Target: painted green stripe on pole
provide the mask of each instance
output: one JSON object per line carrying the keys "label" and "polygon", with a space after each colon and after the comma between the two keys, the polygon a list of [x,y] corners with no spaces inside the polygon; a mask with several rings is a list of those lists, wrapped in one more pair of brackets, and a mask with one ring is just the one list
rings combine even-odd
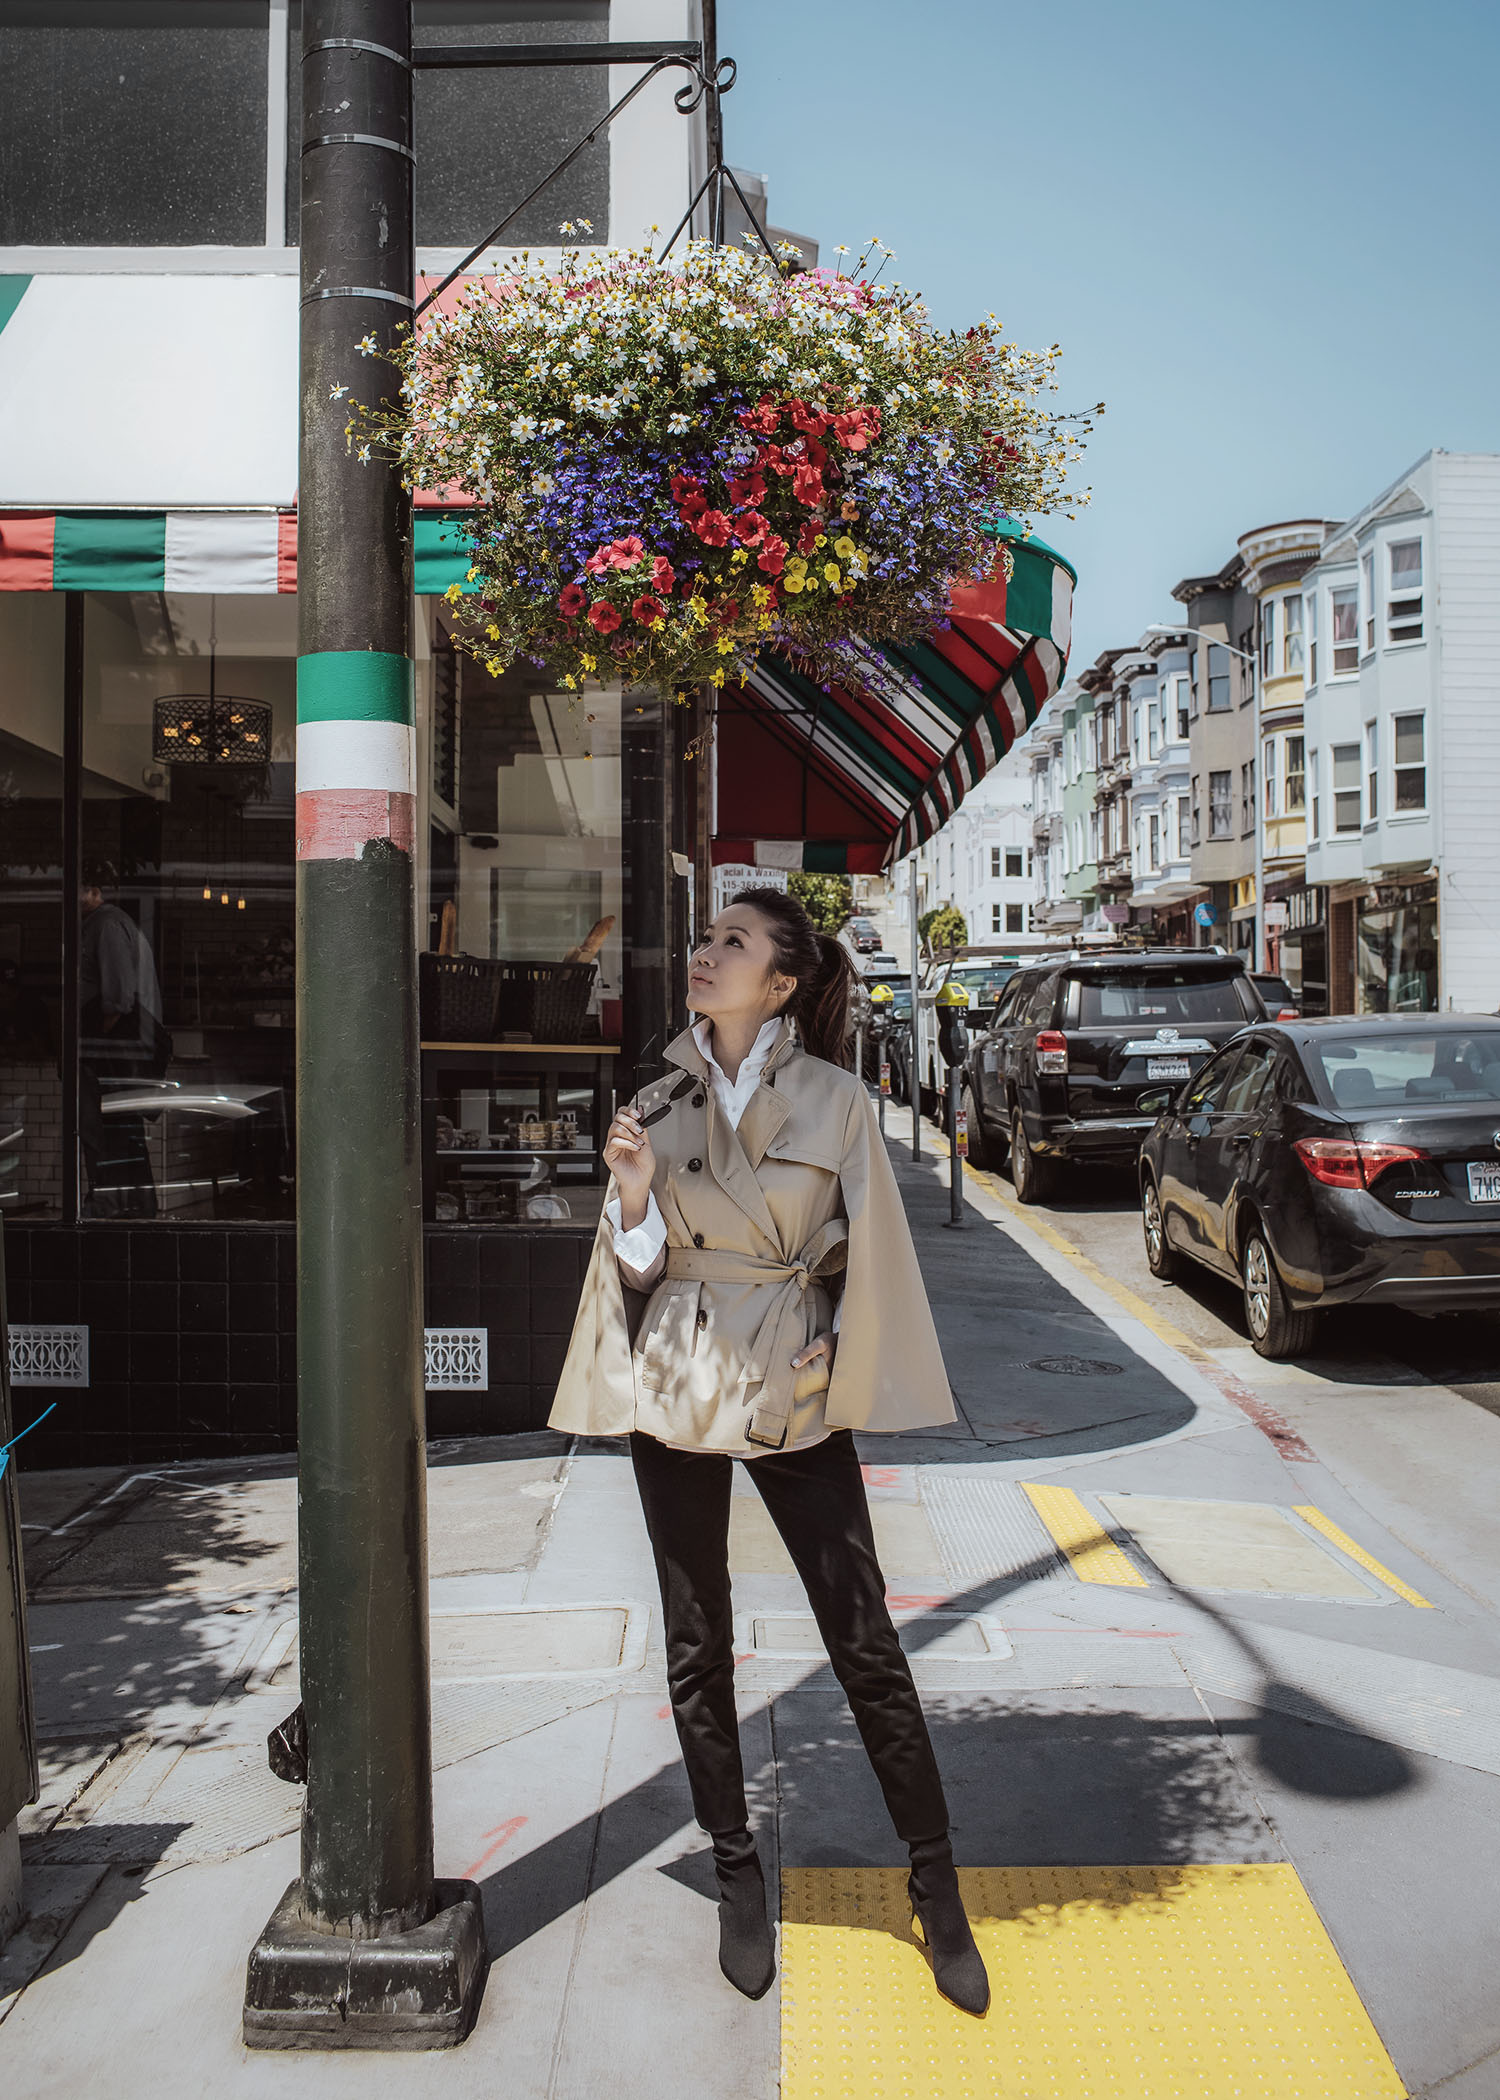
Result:
{"label": "painted green stripe on pole", "polygon": [[410,725],[414,723],[413,663],[408,657],[378,651],[333,651],[308,654],[297,659],[297,717],[299,724],[339,721],[383,722]]}
{"label": "painted green stripe on pole", "polygon": [[0,276],[0,332],[5,327],[13,316],[32,280],[30,275],[5,274]]}
{"label": "painted green stripe on pole", "polygon": [[166,517],[162,514],[59,514],[55,525],[53,590],[160,591],[165,587],[165,549]]}
{"label": "painted green stripe on pole", "polygon": [[472,564],[472,540],[466,525],[446,517],[417,516],[413,528],[414,588],[418,594],[440,594],[455,584],[468,593],[477,592],[478,583],[468,583],[468,571]]}

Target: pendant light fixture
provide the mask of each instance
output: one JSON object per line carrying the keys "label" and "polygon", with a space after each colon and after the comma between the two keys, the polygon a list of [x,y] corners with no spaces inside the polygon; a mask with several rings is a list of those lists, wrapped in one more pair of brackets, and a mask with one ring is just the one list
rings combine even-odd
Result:
{"label": "pendant light fixture", "polygon": [[163,696],[154,702],[152,751],[155,761],[179,764],[268,764],[270,757],[272,714],[270,704],[218,694],[216,674],[216,598],[210,598],[209,692]]}

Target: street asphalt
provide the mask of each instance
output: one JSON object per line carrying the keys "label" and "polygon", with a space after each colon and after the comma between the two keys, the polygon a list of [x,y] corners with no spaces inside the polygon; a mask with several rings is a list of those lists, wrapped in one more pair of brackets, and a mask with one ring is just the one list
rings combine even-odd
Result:
{"label": "street asphalt", "polygon": [[891,1112],[890,1138],[960,1410],[950,1431],[861,1442],[884,1567],[950,1789],[957,1851],[997,1989],[981,2027],[939,2006],[898,1911],[898,1847],[789,1564],[746,1479],[737,1483],[731,1538],[747,1768],[767,1859],[784,1870],[783,1986],[752,2006],[718,1976],[710,1866],[690,1812],[665,1696],[653,1579],[629,1467],[618,1447],[539,1436],[435,1446],[429,1468],[438,1870],[481,1882],[493,1965],[476,2032],[454,2054],[257,2056],[238,2039],[245,1954],[296,1870],[298,1795],[266,1770],[264,1736],[295,1702],[295,1474],[290,1462],[23,1476],[33,1656],[47,1786],[22,1826],[30,1921],[0,1959],[0,2056],[6,2097],[443,2093],[525,2100],[755,2100],[992,2093],[1064,2100],[1166,2100],[1167,2095],[1500,2100],[1500,1549],[1490,1511],[1500,1460],[1500,1357],[1489,1325],[1343,1320],[1304,1364],[1268,1365],[1250,1351],[1227,1288],[1159,1286],[1145,1269],[1128,1185],[1072,1186],[1047,1210],[1022,1210],[1002,1177],[969,1174],[964,1228],[949,1229],[945,1161],[910,1162],[905,1115]]}

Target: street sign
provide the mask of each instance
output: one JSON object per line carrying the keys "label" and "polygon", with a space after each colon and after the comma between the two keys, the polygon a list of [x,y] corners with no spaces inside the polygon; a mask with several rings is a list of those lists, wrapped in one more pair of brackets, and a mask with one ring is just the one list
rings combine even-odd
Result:
{"label": "street sign", "polygon": [[1285,900],[1272,900],[1266,902],[1263,908],[1264,923],[1267,929],[1278,929],[1286,926],[1289,914],[1288,905]]}
{"label": "street sign", "polygon": [[1100,916],[1105,924],[1116,926],[1129,924],[1129,905],[1117,903],[1109,903],[1100,907]]}
{"label": "street sign", "polygon": [[1202,901],[1197,904],[1194,909],[1194,919],[1199,926],[1209,927],[1215,924],[1216,918],[1216,909],[1210,902]]}

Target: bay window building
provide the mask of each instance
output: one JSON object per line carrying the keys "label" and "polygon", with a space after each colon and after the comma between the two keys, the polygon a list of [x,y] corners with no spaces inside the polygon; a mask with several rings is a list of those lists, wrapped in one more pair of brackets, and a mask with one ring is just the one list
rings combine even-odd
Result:
{"label": "bay window building", "polygon": [[1493,1011],[1500,1002],[1500,957],[1493,902],[1500,888],[1500,760],[1493,738],[1500,675],[1500,455],[1430,452],[1328,538],[1302,585],[1306,662],[1307,881],[1328,897],[1332,1011]]}

